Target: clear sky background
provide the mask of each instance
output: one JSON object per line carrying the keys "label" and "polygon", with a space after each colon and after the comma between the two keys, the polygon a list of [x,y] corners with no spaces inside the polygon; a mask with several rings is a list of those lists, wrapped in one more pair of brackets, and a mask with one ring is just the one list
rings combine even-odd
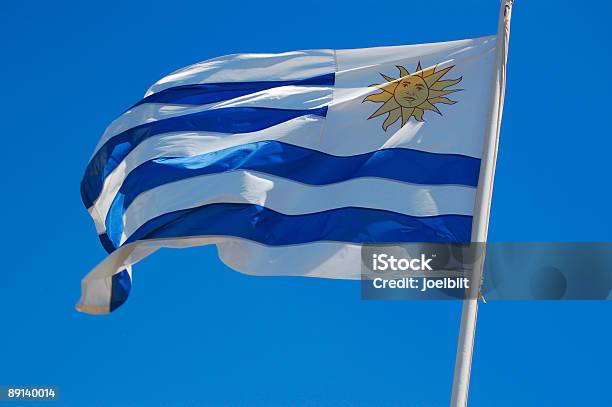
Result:
{"label": "clear sky background", "polygon": [[[0,291],[0,385],[59,385],[62,406],[428,406],[447,406],[450,395],[461,303],[457,302],[361,302],[358,283],[290,277],[250,277],[231,271],[218,261],[214,247],[159,252],[135,267],[133,292],[126,304],[110,316],[90,316],[74,311],[82,277],[105,256],[79,194],[79,183],[90,154],[106,125],[141,97],[150,84],[177,68],[216,56],[241,52],[270,52],[316,48],[352,48],[452,40],[494,34],[499,6],[496,0],[415,2],[367,1],[218,2],[177,0],[125,2],[4,2],[0,14],[0,97],[2,252]],[[610,98],[612,87],[609,2],[519,0],[514,8],[506,104],[489,239],[497,241],[611,241],[610,184],[612,153]],[[612,302],[490,302],[480,308],[470,396],[471,406],[612,406]]]}

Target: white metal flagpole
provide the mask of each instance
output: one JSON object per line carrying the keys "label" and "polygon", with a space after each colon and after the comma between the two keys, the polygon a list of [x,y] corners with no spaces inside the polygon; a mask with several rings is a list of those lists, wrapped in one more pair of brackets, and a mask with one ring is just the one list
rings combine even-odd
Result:
{"label": "white metal flagpole", "polygon": [[[498,145],[505,90],[506,67],[510,30],[510,23],[513,0],[501,0],[501,6],[498,27],[495,69],[488,131],[484,146],[479,178],[479,182],[474,213],[474,222],[472,232],[472,242],[486,242]],[[451,399],[451,407],[465,407],[467,403],[476,324],[484,261],[484,247],[482,254],[474,265],[474,271],[469,288],[463,303]]]}

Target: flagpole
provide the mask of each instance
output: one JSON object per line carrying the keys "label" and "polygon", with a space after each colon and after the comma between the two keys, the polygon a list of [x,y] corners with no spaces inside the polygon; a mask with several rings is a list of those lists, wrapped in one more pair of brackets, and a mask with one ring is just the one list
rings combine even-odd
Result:
{"label": "flagpole", "polygon": [[[491,106],[487,136],[484,146],[474,213],[474,222],[472,232],[472,242],[486,242],[498,145],[505,90],[506,67],[510,30],[510,23],[513,0],[501,0],[501,5],[498,26],[494,79],[491,97]],[[466,407],[467,403],[478,308],[478,302],[483,274],[484,258],[484,247],[482,254],[474,265],[474,273],[472,277],[470,287],[467,291],[463,303],[451,399],[450,407]]]}

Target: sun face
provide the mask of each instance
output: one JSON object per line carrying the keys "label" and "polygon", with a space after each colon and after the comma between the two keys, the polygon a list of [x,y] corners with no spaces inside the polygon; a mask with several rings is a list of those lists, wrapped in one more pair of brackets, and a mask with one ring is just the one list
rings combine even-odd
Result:
{"label": "sun face", "polygon": [[407,78],[403,79],[398,83],[394,93],[394,97],[396,101],[400,106],[405,107],[413,108],[418,106],[427,100],[429,94],[429,90],[424,80],[417,76],[410,76]]}
{"label": "sun face", "polygon": [[369,95],[362,102],[369,101],[383,104],[367,120],[389,113],[382,126],[385,132],[389,126],[401,118],[401,126],[405,125],[412,116],[418,121],[423,121],[424,110],[430,110],[442,115],[435,104],[439,103],[451,105],[457,103],[444,96],[462,89],[446,89],[462,81],[462,77],[455,79],[441,80],[443,76],[451,70],[452,66],[436,71],[437,65],[422,70],[419,62],[414,73],[410,74],[405,67],[397,66],[401,76],[397,79],[381,74],[388,83],[369,85],[378,88],[383,92]]}

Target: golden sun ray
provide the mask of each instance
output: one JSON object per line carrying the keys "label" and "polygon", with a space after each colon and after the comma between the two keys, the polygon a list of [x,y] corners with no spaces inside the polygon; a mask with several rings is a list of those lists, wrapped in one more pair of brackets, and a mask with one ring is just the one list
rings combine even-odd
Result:
{"label": "golden sun ray", "polygon": [[423,118],[424,111],[423,110],[419,108],[415,108],[413,115],[417,121],[422,122],[424,121]]}
{"label": "golden sun ray", "polygon": [[429,93],[429,98],[427,99],[431,100],[433,98],[445,96],[447,95],[461,90],[462,89],[446,90],[437,90],[430,88]]}
{"label": "golden sun ray", "polygon": [[400,109],[396,109],[391,111],[388,116],[383,123],[383,129],[386,131],[388,127],[396,121],[401,117]]}
{"label": "golden sun ray", "polygon": [[414,111],[414,108],[410,108],[402,107],[401,110],[402,119],[402,123],[401,125],[402,127],[407,123],[409,119],[412,115]]}
{"label": "golden sun ray", "polygon": [[400,77],[405,77],[410,75],[410,74],[405,67],[399,66],[397,66],[400,72]]}
{"label": "golden sun ray", "polygon": [[445,80],[441,79],[455,66],[450,66],[437,70],[437,64],[423,69],[419,60],[415,72],[411,74],[404,66],[397,66],[400,76],[396,79],[382,73],[380,74],[387,82],[380,84],[369,85],[376,88],[382,92],[368,95],[363,99],[362,103],[367,101],[377,103],[383,103],[368,119],[372,119],[382,115],[388,113],[382,125],[384,131],[401,118],[400,128],[407,124],[412,116],[418,122],[423,122],[424,111],[432,111],[442,116],[442,112],[434,105],[438,103],[449,105],[458,103],[444,96],[463,90],[461,89],[446,89],[462,81],[462,77]]}
{"label": "golden sun ray", "polygon": [[396,79],[381,73],[381,76],[386,80],[389,82],[392,82],[396,80]]}
{"label": "golden sun ray", "polygon": [[397,79],[392,82],[381,84],[373,84],[369,86],[371,87],[375,87],[384,91],[392,95],[393,95],[394,91],[395,91],[398,84]]}
{"label": "golden sun ray", "polygon": [[394,98],[390,98],[390,99],[386,101],[383,105],[379,107],[379,109],[372,114],[369,118],[370,119],[400,108],[400,106]]}
{"label": "golden sun ray", "polygon": [[428,87],[430,87],[449,71],[454,67],[450,66],[439,71],[433,73],[426,77],[424,77],[426,83],[427,83]]}
{"label": "golden sun ray", "polygon": [[419,107],[420,108],[424,110],[430,110],[435,112],[441,115],[441,113],[431,102],[430,104],[431,99],[429,99],[421,104]]}
{"label": "golden sun ray", "polygon": [[434,65],[434,66],[424,69],[421,72],[421,76],[424,77],[431,75],[434,71],[435,73],[435,69],[437,66],[438,65]]}
{"label": "golden sun ray", "polygon": [[437,90],[441,90],[458,83],[462,80],[462,77],[452,80],[447,80],[439,81],[431,86],[431,89]]}
{"label": "golden sun ray", "polygon": [[393,97],[393,93],[383,92],[381,93],[368,95],[363,101],[362,103],[366,101],[379,102],[377,103],[389,101],[388,100]]}
{"label": "golden sun ray", "polygon": [[445,97],[435,97],[437,98],[433,98],[429,99],[430,102],[435,103],[441,103],[451,105],[456,103],[458,102],[449,99]]}

